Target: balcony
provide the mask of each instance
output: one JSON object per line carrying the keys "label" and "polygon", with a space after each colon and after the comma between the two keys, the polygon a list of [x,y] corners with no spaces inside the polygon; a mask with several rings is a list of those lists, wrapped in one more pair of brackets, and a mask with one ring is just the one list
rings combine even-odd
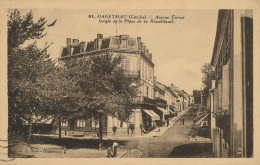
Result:
{"label": "balcony", "polygon": [[167,101],[163,99],[156,97],[155,96],[156,106],[165,108],[166,106],[167,108]]}
{"label": "balcony", "polygon": [[124,72],[125,76],[129,77],[130,78],[140,78],[140,71],[138,70],[125,70]]}
{"label": "balcony", "polygon": [[166,106],[167,108],[167,101],[159,98],[152,99],[144,96],[137,96],[137,97],[133,99],[133,102],[136,104],[147,104],[156,106],[165,108]]}
{"label": "balcony", "polygon": [[155,105],[156,103],[157,102],[153,99],[143,96],[138,96],[134,98],[133,101],[135,104],[146,104]]}

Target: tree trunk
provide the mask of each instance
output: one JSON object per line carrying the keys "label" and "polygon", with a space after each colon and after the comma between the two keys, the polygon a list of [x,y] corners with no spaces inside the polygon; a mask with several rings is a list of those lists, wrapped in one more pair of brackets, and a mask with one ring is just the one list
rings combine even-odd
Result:
{"label": "tree trunk", "polygon": [[58,120],[59,124],[59,139],[61,139],[61,116],[59,116],[59,122]]}
{"label": "tree trunk", "polygon": [[31,147],[31,139],[32,125],[32,119],[30,116],[29,123],[29,128],[28,133],[28,137],[27,141],[28,147]]}
{"label": "tree trunk", "polygon": [[99,149],[101,150],[103,145],[102,138],[102,115],[100,112],[99,117]]}

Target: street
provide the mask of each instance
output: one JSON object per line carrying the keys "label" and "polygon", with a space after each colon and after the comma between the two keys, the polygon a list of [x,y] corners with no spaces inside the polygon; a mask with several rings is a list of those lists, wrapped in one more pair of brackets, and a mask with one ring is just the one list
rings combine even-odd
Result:
{"label": "street", "polygon": [[185,124],[181,126],[179,120],[164,134],[160,137],[155,137],[143,138],[131,140],[126,145],[126,149],[139,149],[142,153],[142,157],[157,157],[166,158],[173,157],[171,158],[198,157],[202,156],[205,157],[212,157],[211,151],[212,149],[212,143],[206,142],[194,142],[189,139],[189,134],[192,129],[193,122],[193,118],[196,114],[189,111],[184,115],[185,120]]}
{"label": "street", "polygon": [[[194,115],[196,115],[196,112],[188,111],[184,116],[185,122],[183,126],[178,119],[161,137],[153,137],[149,136],[145,137],[119,137],[117,141],[118,141],[119,145],[118,150],[118,156],[124,153],[125,154],[120,157],[125,158],[137,157],[147,158],[151,157],[155,158],[178,158],[201,157],[213,157],[212,152],[212,142],[207,142],[190,140],[189,135],[192,128]],[[98,139],[93,139],[71,138],[64,137],[61,139],[55,136],[39,136],[35,135],[33,139],[32,148],[27,147],[26,143],[22,143],[14,142],[15,145],[9,144],[9,153],[11,157],[77,157],[82,158],[107,157],[107,148],[112,146],[112,143],[116,140],[110,139],[104,140],[103,150],[98,150]]]}

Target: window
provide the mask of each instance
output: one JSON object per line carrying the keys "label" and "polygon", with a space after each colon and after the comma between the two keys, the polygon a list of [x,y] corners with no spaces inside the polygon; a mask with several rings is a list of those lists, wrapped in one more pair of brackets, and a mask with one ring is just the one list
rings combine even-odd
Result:
{"label": "window", "polygon": [[143,84],[142,87],[142,93],[144,97],[146,93],[146,85]]}
{"label": "window", "polygon": [[217,86],[218,92],[217,91],[218,95],[218,102],[217,100],[218,104],[218,108],[217,111],[220,111],[222,108],[222,80],[219,80],[218,83],[218,88]]}
{"label": "window", "polygon": [[151,92],[150,90],[150,97],[153,98],[153,88],[150,88]]}
{"label": "window", "polygon": [[85,126],[85,120],[83,119],[78,119],[77,122],[77,127],[80,128],[84,128]]}
{"label": "window", "polygon": [[144,62],[142,60],[141,65],[142,63],[142,77],[144,77]]}
{"label": "window", "polygon": [[146,96],[149,97],[149,86],[147,86],[146,92]]}
{"label": "window", "polygon": [[147,79],[147,65],[145,63],[145,79]]}
{"label": "window", "polygon": [[120,48],[126,48],[127,46],[127,40],[121,40]]}
{"label": "window", "polygon": [[149,72],[149,80],[153,79],[152,78],[152,69],[150,67]]}
{"label": "window", "polygon": [[130,70],[129,69],[129,59],[125,58],[123,60],[122,58],[121,65],[120,63],[121,68],[125,70],[126,71]]}

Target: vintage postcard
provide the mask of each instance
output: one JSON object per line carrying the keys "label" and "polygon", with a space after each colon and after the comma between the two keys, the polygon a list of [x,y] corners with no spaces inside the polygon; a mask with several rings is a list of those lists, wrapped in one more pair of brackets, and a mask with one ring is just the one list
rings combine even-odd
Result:
{"label": "vintage postcard", "polygon": [[257,105],[258,78],[257,74],[259,61],[257,57],[259,41],[259,1],[242,1],[237,4],[232,2],[207,6],[184,2],[176,6],[173,2],[161,1],[159,7],[157,2],[121,2],[101,3],[77,1],[72,3],[67,1],[48,2],[38,1],[37,5],[33,2],[3,1],[1,16],[1,52],[1,111],[1,164],[28,164],[36,162],[40,164],[77,161],[92,163],[115,162],[130,163],[129,160],[139,163],[154,164],[157,157],[156,162],[165,164],[177,161],[182,164],[194,161],[215,163],[211,158],[229,158],[217,160],[232,164],[257,164],[258,148]]}

